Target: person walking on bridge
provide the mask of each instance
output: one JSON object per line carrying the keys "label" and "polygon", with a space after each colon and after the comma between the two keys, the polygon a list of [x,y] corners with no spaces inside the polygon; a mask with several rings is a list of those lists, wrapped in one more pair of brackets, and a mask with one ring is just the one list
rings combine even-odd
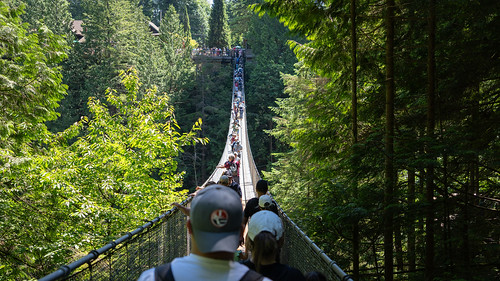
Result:
{"label": "person walking on bridge", "polygon": [[239,172],[240,164],[239,162],[235,160],[235,156],[231,153],[228,157],[228,161],[227,161],[222,165],[217,166],[217,168],[225,168],[226,170],[224,174],[232,178],[233,181],[239,184]]}
{"label": "person walking on bridge", "polygon": [[218,183],[218,184],[226,186],[237,192],[241,200],[242,196],[242,193],[240,185],[234,181],[233,181],[231,177],[226,175],[222,175],[219,180]]}
{"label": "person walking on bridge", "polygon": [[[267,195],[268,192],[268,181],[260,179],[256,185],[256,189],[257,197],[250,199],[246,204],[244,211],[244,218],[243,222],[245,226],[252,215],[263,209],[269,210],[277,214],[278,214],[277,204],[274,200]],[[266,195],[263,199],[262,197],[265,195]]]}
{"label": "person walking on bridge", "polygon": [[281,219],[274,212],[263,210],[252,216],[248,226],[248,230],[246,240],[246,249],[251,252],[251,259],[242,263],[275,281],[306,281],[304,275],[297,269],[284,264],[279,263],[278,256],[283,243],[284,231]]}
{"label": "person walking on bridge", "polygon": [[271,280],[255,272],[244,265],[233,260],[243,230],[242,219],[242,208],[240,200],[235,192],[221,185],[212,185],[201,190],[193,200],[191,205],[190,216],[187,222],[187,226],[191,239],[191,254],[185,257],[175,258],[172,262],[144,271],[137,281],[161,281],[165,280],[190,281],[194,280],[215,281],[223,280],[230,281]]}

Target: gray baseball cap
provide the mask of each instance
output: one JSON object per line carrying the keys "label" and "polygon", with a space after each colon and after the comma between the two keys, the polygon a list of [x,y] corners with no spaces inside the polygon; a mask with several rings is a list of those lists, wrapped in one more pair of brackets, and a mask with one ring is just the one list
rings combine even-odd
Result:
{"label": "gray baseball cap", "polygon": [[193,231],[193,235],[199,250],[203,253],[220,252],[218,251],[229,252],[235,252],[239,244],[239,240],[243,216],[243,211],[240,199],[237,193],[225,186],[217,184],[205,188],[198,193],[194,198],[191,204],[190,219]]}
{"label": "gray baseball cap", "polygon": [[223,185],[228,186],[230,182],[229,177],[226,175],[222,175],[219,180],[218,184],[219,184]]}

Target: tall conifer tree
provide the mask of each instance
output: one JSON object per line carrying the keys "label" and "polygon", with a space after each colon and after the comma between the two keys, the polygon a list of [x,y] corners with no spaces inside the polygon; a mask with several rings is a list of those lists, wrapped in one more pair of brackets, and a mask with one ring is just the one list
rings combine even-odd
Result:
{"label": "tall conifer tree", "polygon": [[30,24],[31,28],[36,29],[42,24],[46,25],[53,33],[66,36],[70,33],[70,25],[72,20],[69,8],[69,2],[66,0],[22,0],[21,2],[25,3],[28,8],[22,17],[23,21]]}
{"label": "tall conifer tree", "polygon": [[[499,66],[498,53],[500,37],[496,30],[500,20],[496,1],[385,1],[384,10],[368,1],[357,1],[356,18],[358,47],[355,53],[347,53],[347,10],[341,6],[349,1],[327,1],[320,4],[300,1],[267,0],[256,8],[279,17],[292,30],[308,36],[311,41],[305,45],[294,44],[296,53],[301,60],[319,74],[336,79],[324,90],[332,93],[321,98],[320,92],[306,95],[306,106],[301,105],[295,94],[313,87],[300,85],[290,90],[290,98],[279,102],[277,126],[271,133],[291,145],[293,152],[280,156],[269,176],[280,203],[288,203],[292,213],[297,209],[313,214],[319,210],[321,220],[306,218],[298,211],[301,222],[307,224],[307,233],[329,233],[328,229],[317,228],[331,225],[340,232],[356,221],[360,227],[360,279],[385,276],[385,280],[471,279],[472,271],[478,280],[495,280],[498,257],[491,246],[483,242],[498,234],[499,228],[491,219],[497,216],[496,199],[499,195],[497,186],[498,170],[492,171],[498,145],[498,112]],[[346,63],[349,56],[356,64],[358,115],[350,120],[335,112],[348,112],[344,106],[348,101],[342,98],[348,93]],[[358,120],[358,141],[354,149],[347,148],[346,141],[336,141],[348,135],[341,129]],[[331,242],[338,238],[331,234],[328,241],[323,237],[314,237],[333,247],[334,258],[340,263],[350,244]],[[359,198],[354,202],[337,191],[352,188],[353,180],[358,182]],[[317,168],[314,156],[321,146],[321,165]],[[319,132],[326,125],[326,134],[313,138],[311,131]],[[309,196],[316,192],[322,193],[309,205]],[[306,119],[304,129],[300,127],[300,118]],[[329,197],[335,199],[323,205],[323,199]],[[387,98],[384,117],[384,90]],[[343,232],[342,236],[350,240],[349,233]],[[476,271],[470,270],[471,266],[482,267]],[[346,264],[354,262],[349,256]],[[297,78],[286,78],[294,83]],[[407,251],[402,245],[407,240]],[[309,111],[300,112],[305,106]]]}
{"label": "tall conifer tree", "polygon": [[217,47],[219,48],[228,47],[231,45],[230,38],[230,31],[228,23],[228,19],[226,11],[226,6],[223,0],[215,0],[213,4],[209,22],[210,27],[208,37],[208,47]]}

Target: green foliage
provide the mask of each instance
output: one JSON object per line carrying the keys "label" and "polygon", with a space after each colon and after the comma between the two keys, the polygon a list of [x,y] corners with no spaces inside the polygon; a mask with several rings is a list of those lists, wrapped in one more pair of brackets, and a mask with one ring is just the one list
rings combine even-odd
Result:
{"label": "green foliage", "polygon": [[159,92],[165,92],[172,96],[178,95],[188,87],[192,82],[194,70],[194,66],[191,60],[191,53],[190,38],[185,32],[178,15],[172,5],[165,13],[165,16],[160,25],[160,35],[155,37],[147,35],[139,43],[139,54],[136,63],[141,78],[144,82],[143,89],[147,89],[153,87],[153,85],[157,86]]}
{"label": "green foliage", "polygon": [[189,39],[189,41],[192,37],[191,32],[190,22],[187,8],[185,5],[182,16],[182,21],[184,22],[183,27],[184,25],[184,30],[186,34],[186,35]]}
{"label": "green foliage", "polygon": [[[57,118],[55,110],[57,103],[66,93],[66,86],[61,83],[62,77],[57,63],[61,62],[66,56],[67,46],[63,38],[54,34],[46,26],[42,25],[37,29],[31,32],[27,31],[28,26],[22,23],[20,16],[23,12],[23,5],[17,8],[11,8],[1,1],[0,6],[1,47],[0,52],[0,105],[2,109],[0,116],[0,134],[2,154],[2,158],[23,151],[27,152],[31,149],[26,144],[35,139],[43,139],[46,132],[46,128],[43,122]],[[6,159],[2,159],[2,163],[10,162]]]}
{"label": "green foliage", "polygon": [[93,96],[103,100],[103,94],[108,87],[116,88],[119,84],[118,74],[121,69],[126,69],[131,66],[136,66],[143,48],[150,48],[140,43],[146,39],[149,33],[146,21],[139,8],[133,5],[127,0],[108,0],[104,1],[88,0],[82,0],[81,4],[85,12],[82,26],[85,39],[84,43],[75,42],[68,59],[64,64],[64,81],[69,85],[68,96],[63,102],[60,111],[63,117],[50,125],[52,131],[62,131],[88,113],[86,106],[88,99]]}
{"label": "green foliage", "polygon": [[214,0],[211,12],[209,21],[210,25],[207,42],[208,47],[227,48],[231,46],[231,36],[229,27],[225,1],[223,0]]}
{"label": "green foliage", "polygon": [[[85,32],[86,42],[85,47],[87,54],[91,54],[90,59],[96,64],[100,66],[98,71],[104,71],[108,69],[109,73],[105,73],[103,79],[107,79],[117,78],[118,70],[126,68],[136,59],[138,46],[136,43],[147,34],[147,27],[145,19],[138,7],[136,7],[127,0],[107,0],[103,1],[89,0],[84,0],[83,3],[86,14],[83,25]],[[100,85],[96,92],[103,93],[98,89],[104,86]],[[118,84],[119,80],[115,79],[115,83]]]}
{"label": "green foliage", "polygon": [[[33,260],[42,259],[39,249],[40,240],[17,248],[16,243],[29,240],[32,234],[44,232],[36,227],[39,223],[47,223],[48,219],[42,211],[33,206],[32,202],[36,200],[51,200],[42,194],[30,194],[25,196],[25,190],[30,190],[32,186],[23,182],[30,177],[35,183],[39,180],[28,173],[26,177],[15,171],[30,169],[29,160],[32,154],[37,152],[41,149],[39,145],[47,140],[48,132],[43,122],[57,118],[55,110],[57,103],[66,93],[66,86],[61,83],[62,77],[57,64],[66,57],[67,45],[63,38],[54,34],[44,25],[39,25],[38,29],[31,29],[21,21],[24,5],[14,8],[1,1],[0,6],[0,51],[0,93],[2,110],[0,116],[0,219],[0,256],[1,260],[0,273],[0,280],[14,276],[25,279],[29,277],[28,270]],[[20,205],[24,208],[15,208]]]}
{"label": "green foliage", "polygon": [[[131,69],[121,74],[122,90],[106,90],[107,106],[94,97],[88,101],[93,118],[80,121],[65,131],[55,135],[42,154],[31,155],[22,166],[12,166],[4,172],[1,207],[2,217],[8,217],[9,221],[2,221],[2,264],[8,265],[1,269],[2,275],[39,277],[52,271],[56,264],[67,263],[82,252],[87,252],[122,235],[145,220],[150,219],[169,209],[172,202],[176,202],[185,197],[187,191],[177,191],[181,185],[183,173],[178,173],[176,159],[186,145],[205,144],[207,139],[194,137],[201,126],[201,120],[197,121],[187,133],[180,133],[168,97],[157,93],[155,89],[151,89],[138,100],[140,84],[135,70]],[[65,143],[79,134],[85,129],[85,134],[69,146]]]}
{"label": "green foliage", "polygon": [[90,0],[83,0],[82,4],[85,9],[85,16],[83,23],[85,43],[75,43],[68,59],[64,64],[64,80],[69,86],[69,96],[63,100],[59,111],[63,117],[50,124],[51,131],[61,131],[80,119],[80,117],[89,114],[86,106],[88,98],[94,96],[104,101],[103,93],[107,87],[118,88],[118,70],[133,66],[138,70],[143,84],[142,92],[156,84],[159,92],[166,92],[172,95],[184,90],[190,82],[194,67],[190,61],[190,43],[174,10],[168,10],[160,26],[163,33],[159,36],[151,36],[146,19],[140,12],[140,8],[125,0],[99,1],[95,3]]}
{"label": "green foliage", "polygon": [[230,26],[233,45],[239,45],[246,49],[245,40],[251,24],[253,15],[252,11],[247,7],[254,1],[244,0],[235,0],[227,2],[228,8],[228,12],[229,26]]}
{"label": "green foliage", "polygon": [[289,48],[286,44],[287,40],[292,38],[286,28],[275,19],[265,16],[261,18],[253,14],[249,26],[249,30],[246,36],[248,46],[256,56],[253,61],[248,62],[245,69],[246,81],[245,87],[248,107],[247,113],[249,134],[252,151],[259,169],[267,170],[268,166],[272,159],[272,152],[285,151],[273,138],[263,132],[273,128],[273,123],[272,119],[274,115],[269,108],[275,105],[276,98],[284,97],[283,90],[284,87],[281,78],[281,73],[292,73],[294,64],[297,60]]}
{"label": "green foliage", "polygon": [[[180,133],[166,91],[173,94],[179,92],[189,83],[193,69],[183,29],[177,20],[161,26],[167,31],[161,37],[151,37],[138,10],[128,1],[86,1],[81,3],[87,13],[84,19],[85,44],[74,44],[69,57],[64,63],[64,79],[69,85],[69,94],[60,110],[64,119],[49,123],[53,130],[61,132],[54,136],[48,133],[44,122],[56,119],[55,109],[68,88],[62,83],[61,67],[55,66],[66,58],[67,47],[64,38],[55,35],[43,24],[36,31],[20,22],[22,8],[12,9],[1,2],[2,46],[1,65],[3,102],[1,140],[1,171],[2,175],[0,199],[1,258],[0,279],[33,279],[51,272],[58,265],[70,262],[81,255],[121,235],[132,228],[170,208],[169,204],[184,197],[187,191],[178,192],[182,185],[183,173],[178,171],[177,159],[186,145],[206,143],[207,139],[196,137],[201,126],[199,119],[187,133]],[[142,76],[147,78],[145,85],[139,84],[135,70],[118,77],[118,68],[136,64]],[[39,24],[41,20],[31,15],[34,23]],[[110,85],[115,85],[115,90],[104,90]],[[29,4],[44,7],[40,1]],[[35,11],[37,6],[28,6]],[[81,119],[81,115],[91,115]]]}
{"label": "green foliage", "polygon": [[165,14],[169,7],[173,6],[178,13],[182,14],[181,21],[187,33],[200,45],[204,46],[207,37],[209,26],[208,21],[211,8],[207,0],[164,0],[160,1],[150,0],[141,0],[139,4],[143,6],[143,11],[146,16],[152,20],[155,24],[159,25],[162,19],[168,18]]}
{"label": "green foliage", "polygon": [[[429,103],[427,97],[429,39],[427,18],[430,1],[397,1],[395,60],[395,117],[394,154],[389,155],[395,166],[397,181],[394,195],[396,202],[387,207],[394,210],[393,226],[396,268],[400,271],[411,270],[394,277],[401,280],[420,280],[422,276],[414,272],[425,260],[424,235],[435,236],[434,275],[444,279],[490,280],[496,276],[491,248],[498,249],[498,242],[485,246],[482,242],[498,234],[500,229],[491,219],[498,211],[494,203],[498,197],[498,162],[493,160],[498,154],[498,117],[499,61],[497,57],[499,37],[493,26],[499,22],[496,1],[479,1],[437,1],[436,62],[437,68],[436,137],[428,137],[426,132]],[[290,147],[290,152],[279,153],[271,171],[264,174],[273,182],[272,191],[304,229],[337,260],[349,265],[353,225],[358,225],[361,238],[361,260],[362,280],[370,280],[383,274],[382,228],[384,171],[384,150],[385,72],[383,12],[388,7],[375,5],[370,1],[356,1],[357,69],[357,113],[358,143],[352,144],[351,64],[350,1],[315,2],[268,0],[252,7],[262,15],[266,13],[275,16],[293,32],[307,37],[308,43],[288,41],[301,63],[295,76],[283,76],[289,98],[278,101],[276,127],[269,133]],[[434,225],[435,233],[427,232],[424,212],[427,208],[423,188],[427,185],[429,166],[434,169]],[[482,267],[480,276],[474,277],[470,274],[473,266]],[[319,85],[320,77],[329,78],[329,83]],[[302,64],[315,75],[304,73]],[[311,216],[304,217],[306,210]]]}
{"label": "green foliage", "polygon": [[229,64],[222,64],[206,62],[197,65],[192,88],[172,98],[172,103],[174,103],[176,108],[176,115],[182,128],[201,117],[203,121],[202,131],[199,132],[199,136],[210,139],[210,144],[205,146],[198,145],[186,148],[179,161],[179,168],[186,171],[184,187],[194,190],[195,187],[203,184],[213,171],[219,160],[221,151],[223,151],[227,137],[230,116],[231,102],[232,72],[232,66]]}
{"label": "green foliage", "polygon": [[202,0],[193,0],[188,6],[188,12],[191,34],[192,38],[201,46],[206,46],[206,41],[208,37],[210,12],[212,10],[208,1]]}
{"label": "green foliage", "polygon": [[187,5],[188,9],[188,13],[190,24],[191,35],[194,40],[201,46],[206,46],[206,41],[208,37],[210,12],[212,10],[208,1],[202,0],[195,0],[189,5]]}
{"label": "green foliage", "polygon": [[[271,191],[288,214],[308,232],[313,240],[324,248],[330,255],[343,264],[349,264],[350,260],[348,243],[350,234],[344,230],[357,220],[370,220],[372,228],[374,223],[381,221],[371,218],[379,209],[384,193],[373,188],[382,182],[378,176],[382,170],[379,162],[377,167],[370,163],[371,174],[365,174],[366,188],[371,193],[363,201],[352,197],[351,185],[355,178],[347,160],[342,161],[346,156],[349,140],[349,127],[344,125],[349,112],[345,110],[348,104],[336,95],[336,84],[329,79],[318,77],[300,62],[297,66],[296,75],[283,75],[287,98],[277,99],[277,107],[273,107],[275,127],[268,132],[291,149],[287,152],[274,154],[277,160],[269,172],[264,172],[264,176],[271,181]],[[377,227],[374,231],[381,231]],[[375,152],[381,157],[380,152]],[[307,216],[302,215],[307,212]]]}
{"label": "green foliage", "polygon": [[22,17],[24,22],[29,24],[32,29],[37,29],[42,25],[44,25],[54,33],[70,39],[70,26],[72,19],[69,9],[69,4],[68,0],[13,0],[19,2],[23,3],[28,7]]}

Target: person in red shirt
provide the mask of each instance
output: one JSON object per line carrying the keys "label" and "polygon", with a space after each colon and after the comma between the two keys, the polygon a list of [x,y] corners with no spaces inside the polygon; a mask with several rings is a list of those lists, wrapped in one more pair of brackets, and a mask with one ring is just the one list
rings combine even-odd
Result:
{"label": "person in red shirt", "polygon": [[237,161],[235,161],[235,156],[231,154],[230,154],[228,158],[228,161],[225,162],[224,165],[217,166],[217,168],[224,168],[226,169],[225,174],[231,177],[232,177],[233,181],[234,181],[239,184],[239,173],[240,163]]}

